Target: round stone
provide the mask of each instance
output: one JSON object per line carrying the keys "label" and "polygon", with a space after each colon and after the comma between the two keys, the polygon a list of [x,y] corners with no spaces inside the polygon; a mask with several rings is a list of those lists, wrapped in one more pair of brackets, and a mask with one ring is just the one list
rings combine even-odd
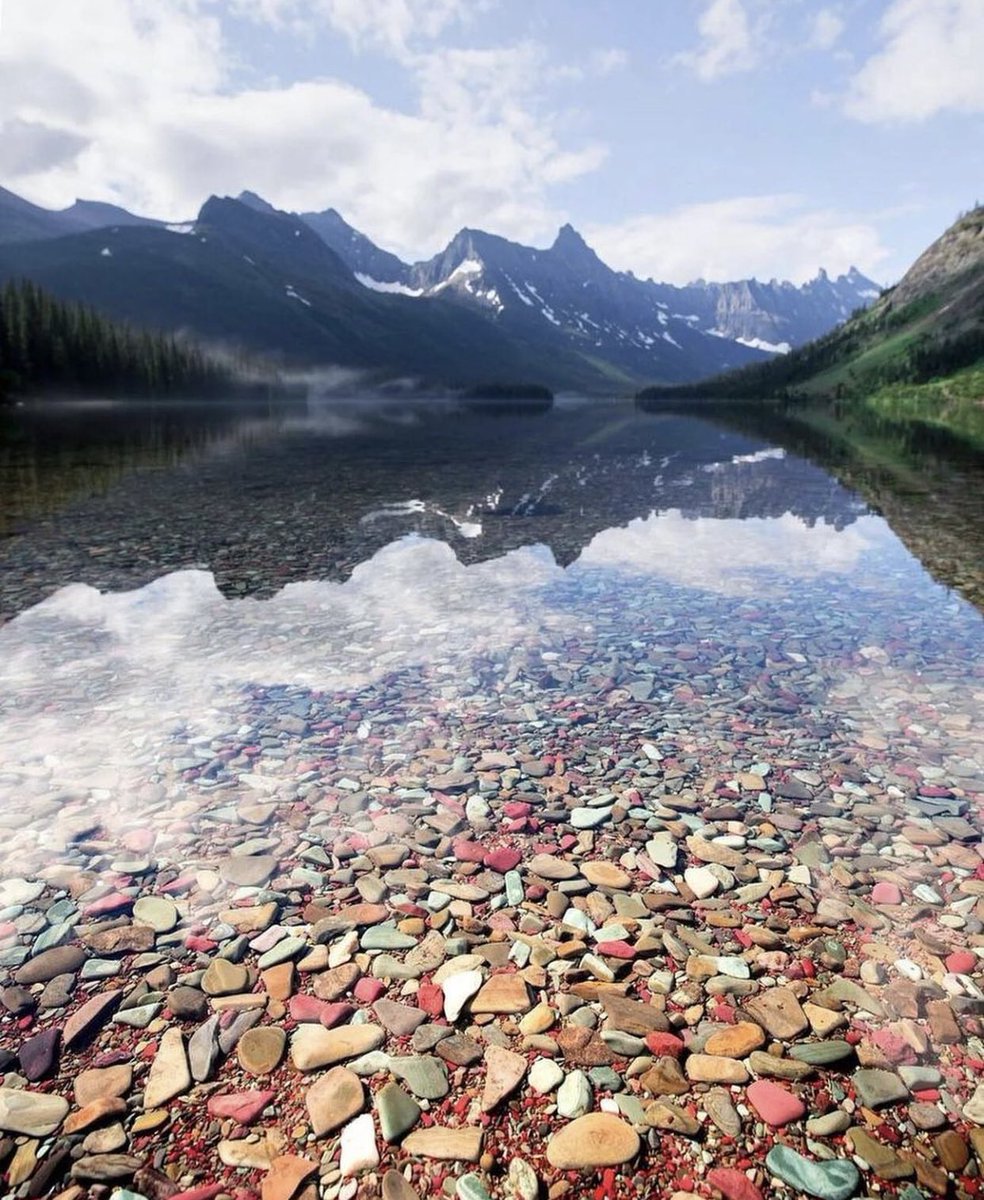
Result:
{"label": "round stone", "polygon": [[590,1113],[576,1119],[553,1135],[548,1143],[546,1153],[551,1165],[560,1170],[576,1170],[618,1165],[629,1161],[637,1155],[640,1147],[640,1139],[630,1124],[613,1115],[605,1113]]}
{"label": "round stone", "polygon": [[159,933],[166,933],[172,931],[177,925],[179,921],[179,911],[172,901],[162,897],[152,896],[145,896],[137,900],[133,909],[133,917],[136,922],[148,926]]}
{"label": "round stone", "polygon": [[249,1074],[258,1076],[267,1074],[275,1069],[283,1056],[286,1043],[286,1035],[283,1029],[275,1026],[263,1026],[247,1030],[240,1039],[237,1046],[237,1057],[242,1069]]}

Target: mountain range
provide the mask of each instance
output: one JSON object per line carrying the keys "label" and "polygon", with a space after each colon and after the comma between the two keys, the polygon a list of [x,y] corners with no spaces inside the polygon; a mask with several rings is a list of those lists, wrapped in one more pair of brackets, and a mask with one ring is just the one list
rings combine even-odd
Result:
{"label": "mountain range", "polygon": [[640,404],[658,407],[675,398],[711,400],[781,400],[788,411],[807,421],[817,409],[823,422],[833,399],[839,422],[883,438],[891,429],[905,448],[942,448],[963,455],[968,448],[979,463],[984,445],[984,205],[962,214],[913,264],[900,280],[874,303],[822,337],[778,358],[690,384],[649,387],[639,394]]}
{"label": "mountain range", "polygon": [[251,191],[234,198],[209,198],[194,220],[175,224],[135,215],[113,205],[81,200],[61,211],[46,210],[0,188],[0,278],[30,278],[59,297],[86,302],[115,318],[143,326],[187,332],[202,340],[261,353],[291,367],[342,366],[366,371],[376,381],[401,377],[453,385],[520,380],[585,391],[631,390],[643,383],[681,383],[770,358],[827,331],[879,295],[879,287],[855,269],[833,280],[823,272],[802,287],[778,281],[697,282],[681,288],[610,269],[570,225],[563,226],[549,249],[534,249],[479,230],[462,229],[441,253],[426,261],[407,264],[349,225],[334,209],[300,214],[281,212]]}

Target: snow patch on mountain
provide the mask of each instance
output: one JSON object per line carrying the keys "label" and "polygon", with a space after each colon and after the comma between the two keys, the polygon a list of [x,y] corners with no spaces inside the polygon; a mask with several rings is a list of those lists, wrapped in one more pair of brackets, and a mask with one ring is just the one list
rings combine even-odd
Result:
{"label": "snow patch on mountain", "polygon": [[382,293],[403,295],[413,297],[419,297],[425,294],[423,289],[415,288],[399,282],[377,280],[363,273],[355,272],[355,278],[361,285],[370,290]]}

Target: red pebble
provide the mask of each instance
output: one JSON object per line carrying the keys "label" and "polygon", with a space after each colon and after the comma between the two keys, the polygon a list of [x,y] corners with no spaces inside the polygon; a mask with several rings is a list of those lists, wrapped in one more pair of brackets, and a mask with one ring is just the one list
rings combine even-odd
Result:
{"label": "red pebble", "polygon": [[895,1065],[901,1064],[912,1065],[918,1060],[914,1048],[900,1036],[891,1030],[886,1028],[878,1030],[871,1035],[871,1041],[882,1053],[889,1062]]}
{"label": "red pebble", "polygon": [[440,1016],[443,1011],[443,992],[439,986],[429,982],[420,984],[415,1000],[416,1005],[432,1016]]}
{"label": "red pebble", "polygon": [[743,1172],[731,1168],[717,1167],[711,1169],[706,1176],[706,1182],[722,1193],[727,1200],[763,1200],[762,1193]]}
{"label": "red pebble", "polygon": [[482,860],[486,867],[496,872],[503,873],[513,870],[519,863],[522,858],[521,852],[508,847],[504,847],[485,854]]}
{"label": "red pebble", "polygon": [[232,1118],[242,1125],[248,1125],[258,1118],[264,1109],[276,1095],[276,1091],[266,1090],[222,1094],[210,1097],[207,1104],[207,1109],[210,1115],[225,1118]]}
{"label": "red pebble", "polygon": [[296,994],[289,999],[289,1013],[291,1018],[298,1023],[318,1023],[321,1019],[321,1015],[327,1006],[327,1002],[305,994]]}
{"label": "red pebble", "polygon": [[948,972],[956,974],[971,974],[977,966],[978,960],[976,955],[968,951],[956,951],[946,957],[945,964]]}
{"label": "red pebble", "polygon": [[635,949],[623,940],[598,942],[595,948],[598,954],[625,960],[632,960],[636,954]]}
{"label": "red pebble", "polygon": [[462,839],[453,843],[453,852],[457,861],[481,863],[485,854],[485,849],[479,843]]}
{"label": "red pebble", "polygon": [[191,935],[185,939],[185,947],[190,950],[202,953],[209,953],[217,948],[217,943],[208,938],[198,935]]}
{"label": "red pebble", "polygon": [[[352,1014],[354,1010],[352,1005],[345,1002],[330,1003],[326,1002],[318,1018],[324,1028],[330,1028],[348,1019]],[[381,983],[378,990],[383,991]],[[379,981],[371,981],[377,983]]]}
{"label": "red pebble", "polygon": [[902,903],[902,893],[897,885],[888,881],[878,881],[872,890],[870,898],[873,904],[898,905]]}
{"label": "red pebble", "polygon": [[532,807],[527,803],[515,801],[509,801],[502,805],[502,811],[504,816],[511,819],[524,818],[529,816],[532,811]]}
{"label": "red pebble", "polygon": [[746,1099],[766,1123],[774,1127],[779,1127],[801,1118],[806,1112],[805,1104],[795,1095],[779,1085],[759,1078],[746,1089]]}
{"label": "red pebble", "polygon": [[685,1048],[683,1040],[669,1032],[662,1032],[652,1031],[646,1035],[645,1040],[647,1048],[653,1055],[660,1056],[668,1055],[678,1059]]}
{"label": "red pebble", "polygon": [[372,1003],[382,995],[385,990],[385,986],[381,981],[368,977],[363,977],[358,980],[352,992],[359,1001]]}

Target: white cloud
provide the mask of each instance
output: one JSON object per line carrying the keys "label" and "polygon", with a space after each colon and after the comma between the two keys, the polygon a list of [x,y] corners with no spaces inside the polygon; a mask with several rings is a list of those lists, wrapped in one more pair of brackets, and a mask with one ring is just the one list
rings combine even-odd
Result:
{"label": "white cloud", "polygon": [[839,40],[845,28],[845,23],[843,19],[834,9],[824,8],[818,11],[813,18],[810,39],[811,47],[822,50],[830,50]]}
{"label": "white cloud", "polygon": [[698,20],[698,29],[701,39],[698,49],[677,55],[677,61],[693,69],[702,81],[711,81],[727,74],[750,69],[756,65],[757,53],[750,20],[742,0],[710,0]]}
{"label": "white cloud", "polygon": [[664,213],[642,215],[614,224],[588,230],[590,243],[611,266],[662,281],[682,284],[696,279],[733,280],[751,276],[788,278],[797,284],[815,275],[820,265],[832,273],[845,272],[852,264],[877,278],[877,267],[888,257],[874,226],[842,212],[808,207],[802,197],[789,194],[736,197],[683,207]]}
{"label": "white cloud", "polygon": [[[567,181],[598,167],[604,148],[562,143],[539,91],[547,66],[535,44],[488,50],[411,50],[402,65],[420,91],[419,105],[407,112],[381,105],[361,89],[324,77],[268,87],[236,88],[228,65],[233,59],[211,0],[176,0],[166,8],[149,0],[46,0],[46,20],[38,21],[29,0],[6,0],[0,45],[0,113],[17,135],[4,157],[5,185],[39,203],[60,207],[78,196],[113,200],[141,211],[179,219],[194,213],[207,194],[253,189],[281,207],[303,210],[333,205],[383,243],[404,254],[432,253],[463,224],[479,224],[515,238],[538,241],[552,233],[557,221],[545,194],[552,183]],[[372,35],[353,5],[317,0],[357,37],[380,36],[399,49],[413,36],[405,15],[420,16],[427,34],[452,17],[456,4],[425,5],[416,0],[383,0],[369,6],[381,23]],[[267,0],[268,17],[287,20],[297,5]],[[27,144],[31,128],[38,131],[37,147]]]}
{"label": "white cloud", "polygon": [[984,3],[980,0],[892,0],[879,25],[882,47],[863,64],[853,79],[843,105],[847,114],[865,122],[924,120],[946,110],[970,113],[984,112]]}
{"label": "white cloud", "polygon": [[467,21],[489,6],[491,0],[355,0],[233,0],[233,9],[237,14],[258,22],[278,27],[312,31],[325,24],[343,34],[356,49],[376,48],[397,58],[408,56],[413,43],[437,37],[454,23]]}

